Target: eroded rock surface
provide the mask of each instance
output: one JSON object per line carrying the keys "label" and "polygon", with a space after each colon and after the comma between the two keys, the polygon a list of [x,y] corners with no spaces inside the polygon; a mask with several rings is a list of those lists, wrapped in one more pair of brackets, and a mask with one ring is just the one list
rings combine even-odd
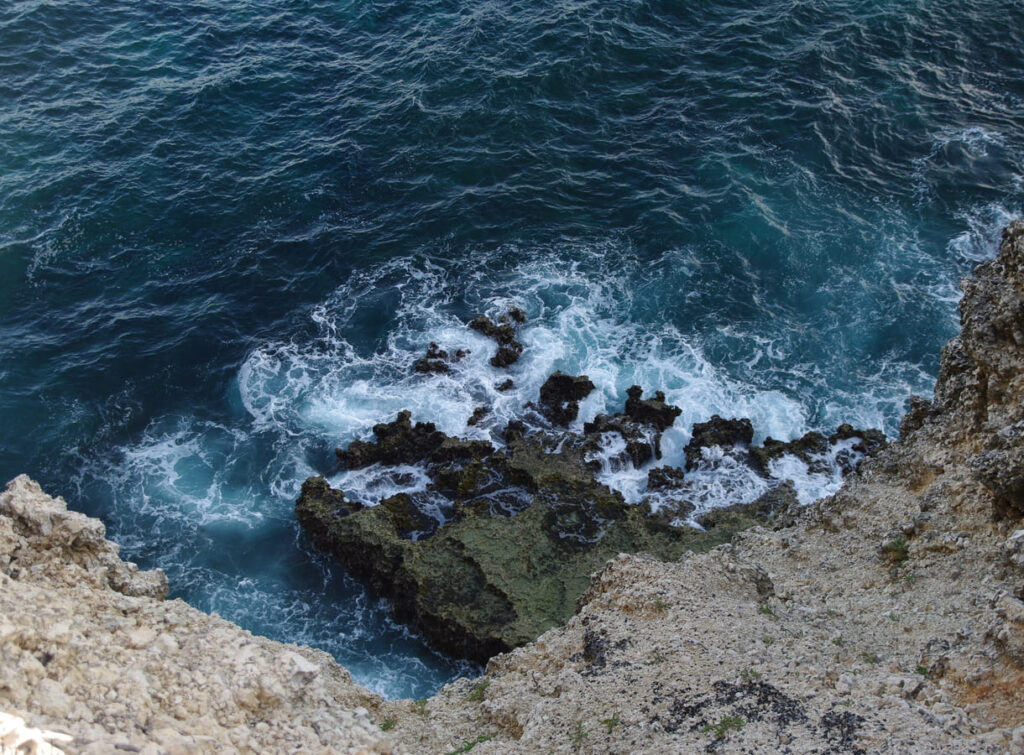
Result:
{"label": "eroded rock surface", "polygon": [[[1024,411],[1024,224],[1016,223],[1005,233],[998,258],[982,265],[964,285],[963,333],[944,349],[934,400],[914,399],[901,441],[879,449],[835,495],[800,509],[792,526],[748,529],[713,550],[664,563],[641,555],[618,555],[595,577],[569,622],[524,647],[492,659],[483,678],[451,683],[416,714],[404,700],[386,704],[399,740],[425,751],[448,751],[475,741],[474,753],[521,753],[580,750],[597,753],[731,752],[972,753],[1024,752],[1024,532],[1019,483],[1024,468],[1016,440]],[[832,439],[816,436],[795,442],[813,460]],[[748,445],[745,429],[716,423],[726,435]],[[658,474],[657,485],[683,485],[681,472]],[[776,446],[765,444],[768,462]]]}
{"label": "eroded rock surface", "polygon": [[10,482],[0,497],[0,712],[0,743],[4,753],[53,752],[231,753],[312,752],[386,753],[394,747],[373,723],[368,709],[375,709],[380,699],[354,683],[327,653],[259,638],[220,618],[203,614],[178,600],[166,601],[167,581],[161,571],[142,571],[119,558],[117,546],[106,540],[103,523],[67,509],[63,500],[45,495],[36,484],[23,475]]}

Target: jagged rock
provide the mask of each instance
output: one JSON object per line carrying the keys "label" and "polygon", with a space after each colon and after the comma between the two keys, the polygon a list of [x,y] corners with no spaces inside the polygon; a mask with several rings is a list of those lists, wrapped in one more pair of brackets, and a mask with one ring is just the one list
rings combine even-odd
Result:
{"label": "jagged rock", "polygon": [[499,384],[495,386],[497,391],[505,392],[510,390],[514,388],[514,381],[510,378],[503,381]]}
{"label": "jagged rock", "polygon": [[710,530],[723,526],[727,526],[735,530],[741,530],[759,523],[771,521],[782,526],[793,520],[787,515],[798,507],[798,503],[795,488],[792,482],[787,480],[748,504],[737,504],[712,510],[702,515],[698,520],[701,525]]}
{"label": "jagged rock", "polygon": [[601,434],[612,432],[619,434],[626,443],[625,456],[636,468],[651,460],[661,458],[661,433],[670,426],[681,412],[678,407],[664,403],[664,394],[658,390],[653,399],[641,400],[642,390],[639,386],[633,386],[627,392],[628,396],[623,413],[614,415],[599,415],[592,421],[584,424],[584,433],[593,436],[589,441],[589,451],[594,454],[599,450]]}
{"label": "jagged rock", "polygon": [[414,371],[422,373],[446,373],[450,371],[450,364],[461,360],[468,354],[469,350],[458,349],[452,354],[440,348],[437,343],[431,341],[425,355],[414,363]]}
{"label": "jagged rock", "polygon": [[670,427],[682,412],[681,408],[665,403],[665,394],[661,391],[656,391],[652,399],[642,399],[643,390],[640,386],[634,385],[627,390],[627,399],[625,405],[625,414],[637,422],[655,427],[659,432],[663,432]]}
{"label": "jagged rock", "polygon": [[684,450],[686,455],[686,469],[691,470],[697,467],[702,458],[702,449],[717,446],[725,447],[738,446],[749,446],[753,437],[753,427],[749,419],[745,418],[735,419],[724,419],[718,415],[713,415],[708,422],[694,424],[691,439]]}
{"label": "jagged rock", "polygon": [[828,439],[821,433],[812,431],[807,433],[799,439],[787,442],[779,441],[768,436],[760,447],[754,446],[749,449],[751,456],[759,469],[763,474],[768,474],[770,464],[784,456],[790,455],[795,456],[805,462],[811,472],[823,472],[827,470],[827,465],[822,458],[828,452],[830,443]]}
{"label": "jagged rock", "polygon": [[335,453],[344,469],[358,469],[377,463],[390,465],[411,464],[426,461],[441,463],[485,456],[494,450],[490,443],[480,440],[463,440],[450,437],[437,430],[433,423],[411,422],[411,412],[401,411],[393,422],[377,424],[372,430],[377,439],[373,442],[357,440],[352,442],[347,449],[336,449]]}
{"label": "jagged rock", "polygon": [[[641,551],[675,559],[686,550],[701,551],[725,541],[736,528],[728,522],[710,532],[668,526],[666,517],[649,517],[647,507],[625,504],[620,494],[597,482],[585,459],[585,445],[579,437],[527,435],[521,423],[508,423],[505,448],[495,452],[490,445],[450,438],[428,426],[413,425],[403,413],[394,423],[377,428],[378,443],[359,445],[361,458],[381,459],[382,451],[367,450],[367,446],[384,445],[390,458],[425,463],[434,490],[453,501],[453,519],[441,526],[419,512],[409,495],[399,494],[369,508],[354,504],[320,478],[307,479],[295,508],[300,522],[318,546],[333,553],[354,574],[391,601],[397,619],[414,624],[436,647],[452,654],[482,660],[532,640],[543,631],[566,620],[587,584],[589,574],[615,553]],[[553,394],[570,402],[585,394],[587,380],[566,376]],[[493,497],[511,489],[522,491],[520,500],[511,510]],[[742,519],[744,527],[755,519]]]}
{"label": "jagged rock", "polygon": [[991,436],[987,444],[987,450],[972,457],[968,462],[969,467],[995,498],[994,509],[998,518],[1012,517],[1017,518],[1024,516],[1024,423],[1016,423]]}
{"label": "jagged rock", "polygon": [[670,466],[652,468],[648,473],[647,484],[647,490],[653,492],[661,492],[682,489],[685,484],[684,478],[685,474],[682,468]]}
{"label": "jagged rock", "polygon": [[467,426],[475,426],[489,414],[490,410],[487,406],[481,406],[475,408],[469,419],[467,421]]}
{"label": "jagged rock", "polygon": [[516,331],[514,323],[520,324],[525,322],[525,313],[517,307],[500,318],[498,324],[485,316],[481,315],[473,319],[469,324],[470,328],[496,341],[499,347],[496,354],[490,361],[494,367],[504,368],[516,362],[522,354],[523,346],[516,338]]}
{"label": "jagged rock", "polygon": [[542,414],[555,425],[567,426],[578,417],[579,402],[588,396],[595,387],[587,376],[571,376],[556,370],[545,382],[540,389],[540,406]]}

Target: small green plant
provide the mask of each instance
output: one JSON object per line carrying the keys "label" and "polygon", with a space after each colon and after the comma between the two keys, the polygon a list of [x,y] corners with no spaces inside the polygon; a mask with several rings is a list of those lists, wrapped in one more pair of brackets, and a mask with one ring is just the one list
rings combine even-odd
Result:
{"label": "small green plant", "polygon": [[753,669],[745,668],[741,672],[741,678],[743,682],[750,683],[761,678],[761,673]]}
{"label": "small green plant", "polygon": [[897,564],[902,563],[908,559],[909,555],[909,547],[907,541],[902,537],[898,537],[886,543],[882,547],[882,553],[884,558],[890,562]]}
{"label": "small green plant", "polygon": [[663,663],[667,661],[667,657],[659,651],[656,651],[651,657],[651,664],[659,664]]}
{"label": "small green plant", "polygon": [[653,605],[653,611],[657,614],[664,614],[668,612],[669,608],[669,603],[665,601],[662,597],[659,597],[654,600]]}
{"label": "small green plant", "polygon": [[761,638],[763,643],[763,644],[767,646],[771,646],[774,642],[774,638],[766,635]]}
{"label": "small green plant", "polygon": [[397,720],[393,718],[387,718],[382,721],[379,725],[380,730],[385,732],[389,731],[395,727],[397,723]]}
{"label": "small green plant", "polygon": [[924,676],[928,675],[929,671],[928,666],[922,664],[918,664],[915,669],[916,673],[920,674],[920,675]]}
{"label": "small green plant", "polygon": [[915,574],[909,573],[904,576],[904,580],[908,585],[912,587],[916,585],[917,578]]}
{"label": "small green plant", "polygon": [[606,727],[609,734],[611,734],[614,727],[621,725],[621,721],[618,713],[615,713],[611,718],[603,719],[599,722]]}
{"label": "small green plant", "polygon": [[578,748],[582,746],[587,737],[589,732],[584,729],[582,722],[576,722],[576,723],[570,738],[574,745]]}
{"label": "small green plant", "polygon": [[841,636],[837,636],[832,639],[832,643],[837,646],[841,647],[845,645],[845,639]]}
{"label": "small green plant", "polygon": [[490,685],[490,680],[485,679],[475,685],[471,692],[466,696],[465,700],[472,702],[481,702],[484,698],[485,691],[487,690]]}
{"label": "small green plant", "polygon": [[429,713],[427,706],[428,702],[426,698],[416,700],[413,704],[413,711],[419,715],[426,717]]}
{"label": "small green plant", "polygon": [[717,724],[704,726],[703,731],[706,733],[712,733],[716,740],[724,738],[730,731],[738,731],[742,729],[746,723],[744,719],[738,716],[726,715]]}
{"label": "small green plant", "polygon": [[479,737],[476,739],[465,743],[458,748],[450,752],[448,755],[461,755],[470,751],[477,745],[492,740],[494,735],[485,735]]}
{"label": "small green plant", "polygon": [[877,664],[880,660],[879,656],[875,654],[871,653],[863,652],[860,657],[867,663],[873,665]]}
{"label": "small green plant", "polygon": [[758,609],[759,614],[767,616],[773,619],[777,619],[778,617],[770,606],[766,603],[760,603]]}

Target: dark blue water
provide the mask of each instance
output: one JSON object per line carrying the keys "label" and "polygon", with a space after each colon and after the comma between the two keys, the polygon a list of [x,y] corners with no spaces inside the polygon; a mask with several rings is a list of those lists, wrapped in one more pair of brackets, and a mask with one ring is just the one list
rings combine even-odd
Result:
{"label": "dark blue water", "polygon": [[[602,389],[586,411],[615,405],[632,382],[663,388],[685,410],[668,455],[685,443],[689,425],[714,413],[751,416],[761,436],[787,437],[849,421],[894,432],[907,394],[931,390],[941,344],[956,331],[957,280],[993,251],[1001,225],[1024,210],[1024,8],[1019,1],[512,2],[241,0],[111,2],[8,0],[0,6],[0,478],[27,472],[83,510],[103,518],[130,558],[167,569],[176,595],[272,637],[325,647],[369,687],[390,695],[424,695],[467,668],[431,653],[340,571],[312,553],[293,520],[293,500],[305,475],[330,470],[330,450],[404,408],[460,433],[475,404],[492,403],[497,417],[512,416],[553,368],[587,372]],[[527,310],[526,355],[511,371],[517,390],[498,396],[487,344],[462,325],[479,312],[498,314],[513,303]],[[448,376],[409,375],[429,340],[474,349],[470,359]]]}

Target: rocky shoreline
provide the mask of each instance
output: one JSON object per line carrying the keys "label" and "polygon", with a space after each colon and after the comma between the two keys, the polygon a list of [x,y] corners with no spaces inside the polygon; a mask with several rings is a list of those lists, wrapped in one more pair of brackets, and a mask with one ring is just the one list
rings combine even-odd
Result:
{"label": "rocky shoreline", "polygon": [[[946,346],[933,400],[913,399],[898,440],[866,460],[835,495],[790,511],[781,521],[744,530],[702,554],[690,548],[671,561],[644,555],[616,555],[587,582],[570,618],[529,643],[490,658],[483,678],[457,680],[426,701],[382,701],[359,687],[324,653],[265,640],[175,601],[165,601],[162,574],[139,572],[119,559],[98,522],[72,512],[22,476],[0,496],[0,708],[0,741],[50,742],[68,752],[426,752],[435,753],[634,752],[1024,752],[1024,319],[1024,223],[1011,224],[996,257],[964,282],[960,335]],[[358,508],[324,484],[312,482],[325,527],[384,510],[391,531],[425,532],[413,513],[399,504]],[[484,455],[459,449],[450,481],[475,493],[466,469],[500,462],[511,470],[536,453],[513,443]],[[373,443],[347,451],[374,455],[391,432],[417,434],[410,417],[400,418]],[[444,533],[440,525],[430,538],[404,539],[398,563]],[[533,506],[512,516],[488,515],[455,522],[515,521]],[[558,468],[562,489],[571,489],[571,472]],[[470,509],[478,494],[452,500]],[[770,458],[776,446],[765,441],[760,452]],[[452,460],[437,460],[439,480]],[[338,506],[353,509],[327,521]],[[806,439],[809,454],[821,441]]]}
{"label": "rocky shoreline", "polygon": [[[635,470],[661,458],[661,436],[682,412],[659,391],[645,400],[641,386],[630,387],[622,413],[599,415],[577,432],[568,428],[578,415],[580,402],[596,388],[588,377],[553,373],[541,387],[535,408],[546,422],[538,426],[516,418],[497,431],[498,443],[447,436],[430,423],[413,422],[409,411],[373,428],[374,441],[357,441],[335,452],[343,469],[374,468],[397,475],[411,464],[423,469],[430,482],[427,491],[395,494],[369,504],[351,499],[320,476],[306,479],[296,506],[297,517],[318,547],[335,555],[345,568],[389,600],[397,620],[410,623],[441,651],[482,662],[537,638],[546,630],[563,624],[573,613],[594,572],[619,553],[643,553],[664,560],[676,560],[686,552],[703,552],[728,541],[739,531],[755,525],[773,526],[791,517],[798,505],[791,481],[774,477],[774,464],[788,455],[813,471],[828,466],[831,454],[845,474],[886,445],[878,430],[861,431],[845,425],[830,437],[815,432],[786,443],[769,438],[760,446],[753,446],[754,428],[748,419],[713,418],[695,425],[685,450],[686,467],[656,466],[647,471],[647,497],[637,504],[627,503],[621,493],[600,482],[597,475],[610,460],[599,460],[608,445],[614,449],[610,463]],[[714,475],[725,459],[745,466],[765,480],[766,492],[755,500],[732,503],[692,517],[687,473],[700,468]],[[426,358],[437,358],[440,352],[432,345]]]}

